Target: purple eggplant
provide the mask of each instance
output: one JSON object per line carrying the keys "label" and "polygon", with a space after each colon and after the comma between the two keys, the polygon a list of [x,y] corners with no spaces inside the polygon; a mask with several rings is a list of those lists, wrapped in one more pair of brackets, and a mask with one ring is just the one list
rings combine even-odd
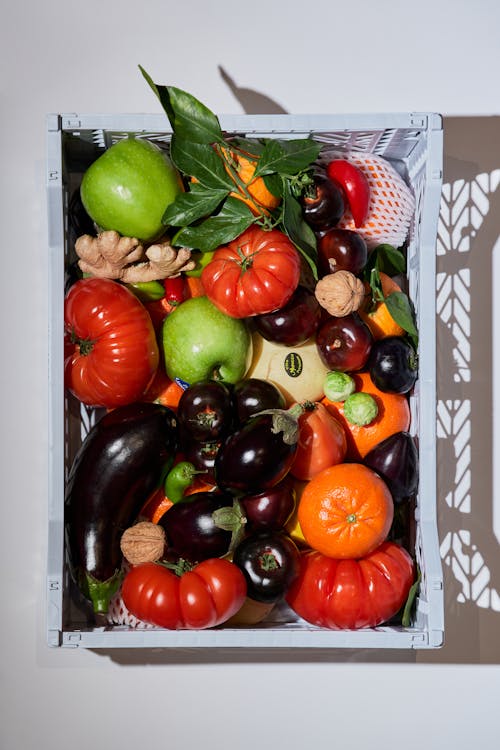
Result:
{"label": "purple eggplant", "polygon": [[418,374],[418,356],[413,346],[400,336],[388,336],[374,342],[371,348],[367,365],[371,379],[378,389],[384,392],[400,394],[406,394],[414,387]]}
{"label": "purple eggplant", "polygon": [[363,463],[378,473],[385,481],[392,495],[394,502],[398,503],[414,495],[418,489],[419,466],[418,452],[413,438],[408,432],[399,432],[390,436],[379,443],[364,457]]}
{"label": "purple eggplant", "polygon": [[233,423],[233,406],[231,392],[228,386],[220,381],[206,380],[191,384],[183,393],[179,401],[177,412],[179,427],[183,437],[187,441],[195,441],[206,442],[219,440],[229,432]]}
{"label": "purple eggplant", "polygon": [[242,494],[257,493],[272,488],[285,478],[291,467],[297,449],[298,431],[298,419],[287,410],[271,409],[251,417],[239,430],[229,436],[222,444],[215,459],[215,477],[217,485],[224,490]]}
{"label": "purple eggplant", "polygon": [[119,586],[121,563],[120,539],[123,531],[133,523],[150,494],[160,485],[166,470],[171,465],[178,447],[177,422],[174,412],[168,408],[154,403],[138,403],[116,408],[104,416],[90,431],[81,446],[72,464],[65,494],[65,527],[69,565],[73,578],[84,595],[91,601],[96,615],[107,613],[110,598]]}
{"label": "purple eggplant", "polygon": [[273,382],[257,378],[248,378],[237,383],[233,388],[233,397],[235,414],[237,422],[241,425],[245,423],[250,417],[261,411],[268,409],[281,409],[285,407],[285,399],[279,388]]}
{"label": "purple eggplant", "polygon": [[169,509],[159,521],[166,533],[168,555],[172,557],[182,558],[193,563],[210,558],[223,556],[237,543],[243,534],[246,520],[239,504],[229,493],[213,491],[195,493],[184,498]]}
{"label": "purple eggplant", "polygon": [[248,597],[255,601],[266,603],[274,603],[283,598],[300,571],[300,553],[296,545],[288,535],[282,532],[261,532],[247,536],[234,550],[233,561],[242,571],[246,580]]}

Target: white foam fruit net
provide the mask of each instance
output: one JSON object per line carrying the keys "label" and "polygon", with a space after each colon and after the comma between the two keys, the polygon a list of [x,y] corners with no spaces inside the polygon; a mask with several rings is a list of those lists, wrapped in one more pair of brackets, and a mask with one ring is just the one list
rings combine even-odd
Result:
{"label": "white foam fruit net", "polygon": [[409,227],[415,211],[415,198],[411,190],[393,166],[385,159],[374,154],[352,151],[339,153],[330,154],[326,162],[334,158],[342,158],[346,159],[361,169],[367,177],[370,187],[370,202],[368,215],[365,224],[361,227],[356,227],[352,218],[351,213],[347,205],[344,215],[337,226],[341,228],[355,231],[363,237],[369,250],[382,243],[388,243],[398,248],[402,246],[408,234]]}

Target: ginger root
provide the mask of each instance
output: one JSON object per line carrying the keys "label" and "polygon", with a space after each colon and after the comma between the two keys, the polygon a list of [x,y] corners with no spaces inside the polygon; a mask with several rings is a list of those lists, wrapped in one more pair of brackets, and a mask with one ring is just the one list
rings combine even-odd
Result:
{"label": "ginger root", "polygon": [[330,274],[326,275],[317,282],[315,289],[315,295],[320,305],[328,311],[333,317],[343,317],[359,309],[364,301],[365,293],[365,289],[361,280],[349,271],[341,270]]}
{"label": "ginger root", "polygon": [[121,236],[116,231],[102,231],[97,236],[83,235],[76,240],[75,249],[79,259],[78,264],[82,272],[98,277],[119,280],[125,283],[135,283],[159,280],[178,275],[183,271],[193,270],[195,263],[191,258],[191,251],[187,248],[175,249],[166,241],[150,245],[147,249],[135,238]]}

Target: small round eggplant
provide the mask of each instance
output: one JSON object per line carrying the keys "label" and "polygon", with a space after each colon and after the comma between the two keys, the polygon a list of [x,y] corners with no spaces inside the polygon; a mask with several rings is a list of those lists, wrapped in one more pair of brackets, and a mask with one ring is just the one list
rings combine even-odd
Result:
{"label": "small round eggplant", "polygon": [[238,430],[229,436],[222,444],[215,459],[215,475],[216,483],[221,489],[242,494],[259,492],[270,489],[279,483],[289,472],[297,449],[298,431],[298,420],[285,410],[277,409],[253,416]]}
{"label": "small round eggplant", "polygon": [[381,441],[364,457],[363,463],[379,474],[386,483],[392,495],[394,502],[398,503],[414,495],[418,487],[419,471],[419,463],[418,452],[413,438],[408,432],[398,432]]}
{"label": "small round eggplant", "polygon": [[250,417],[261,411],[268,409],[280,409],[285,407],[285,398],[277,386],[272,382],[258,378],[248,378],[237,383],[233,388],[233,401],[237,419],[240,425],[244,424]]}
{"label": "small round eggplant", "polygon": [[338,224],[344,213],[345,209],[345,204],[343,191],[338,185],[328,178],[325,172],[318,170],[313,176],[313,184],[307,188],[301,199],[303,217],[306,222],[314,231],[324,231]]}
{"label": "small round eggplant", "polygon": [[232,544],[235,544],[243,532],[246,519],[237,501],[228,493],[215,491],[196,493],[188,496],[172,506],[159,520],[166,533],[168,553],[193,563],[214,557],[220,557],[227,554]]}
{"label": "small round eggplant", "polygon": [[277,602],[284,596],[299,573],[300,567],[300,554],[298,548],[290,537],[284,533],[278,532],[263,532],[247,536],[235,549],[233,555],[233,562],[243,571],[247,584],[247,596],[258,602],[271,603]]}
{"label": "small round eggplant", "polygon": [[286,476],[283,481],[271,488],[255,494],[245,495],[239,499],[247,519],[248,527],[251,531],[258,530],[277,531],[284,528],[294,512],[296,503],[296,494],[293,482]]}
{"label": "small round eggplant", "polygon": [[406,340],[399,336],[390,336],[375,341],[371,348],[367,364],[371,379],[378,389],[384,392],[400,394],[407,394],[416,382],[418,371],[418,359],[416,351]]}
{"label": "small round eggplant", "polygon": [[182,394],[178,404],[177,413],[180,428],[186,439],[206,442],[220,439],[231,430],[233,419],[233,406],[230,389],[222,381],[207,380],[191,384]]}
{"label": "small round eggplant", "polygon": [[191,441],[182,445],[182,449],[186,460],[192,463],[198,472],[200,472],[199,477],[211,482],[215,482],[214,471],[215,459],[222,441]]}

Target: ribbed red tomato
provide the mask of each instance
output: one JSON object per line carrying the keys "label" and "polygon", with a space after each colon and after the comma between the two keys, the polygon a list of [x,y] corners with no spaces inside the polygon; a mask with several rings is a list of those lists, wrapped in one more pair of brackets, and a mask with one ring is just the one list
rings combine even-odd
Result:
{"label": "ribbed red tomato", "polygon": [[297,448],[291,470],[291,474],[299,480],[308,480],[327,467],[340,463],[344,460],[347,449],[347,442],[344,429],[340,422],[334,418],[321,402],[306,402],[301,405],[305,409],[298,419],[299,433]]}
{"label": "ribbed red tomato", "polygon": [[221,311],[232,317],[243,318],[275,311],[287,303],[298,285],[301,268],[300,256],[293,244],[284,233],[277,229],[266,231],[253,224],[249,229],[227,245],[216,250],[212,259],[203,270],[201,278],[207,296]]}
{"label": "ribbed red tomato", "polygon": [[159,361],[159,350],[150,316],[136,296],[123,285],[110,279],[88,278],[77,281],[70,289],[65,300],[64,318],[65,324],[65,386],[85,405],[112,408],[135,401],[143,395],[153,380]]}
{"label": "ribbed red tomato", "polygon": [[245,578],[242,572],[234,563],[222,558],[209,558],[179,575],[161,564],[155,563],[145,563],[131,568],[124,578],[121,594],[124,603],[129,612],[144,622],[168,629],[206,629],[221,624],[234,615],[241,607],[245,601],[247,589]]}
{"label": "ribbed red tomato", "polygon": [[308,550],[301,555],[301,572],[286,595],[287,604],[303,619],[317,626],[332,629],[357,629],[365,627],[375,627],[388,620],[398,612],[406,601],[414,579],[414,567],[411,557],[403,547],[391,542],[384,542],[373,552],[361,559],[334,559],[314,550]]}

